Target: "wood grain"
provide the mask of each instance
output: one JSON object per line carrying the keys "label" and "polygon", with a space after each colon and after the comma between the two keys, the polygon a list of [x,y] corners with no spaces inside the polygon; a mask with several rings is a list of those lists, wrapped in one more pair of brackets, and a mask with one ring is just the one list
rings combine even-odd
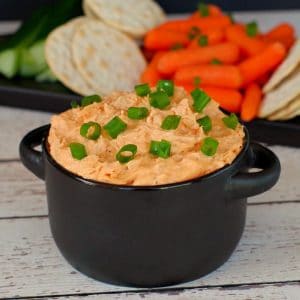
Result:
{"label": "wood grain", "polygon": [[[179,291],[172,291],[156,293],[132,293],[112,294],[81,296],[59,297],[54,299],[61,300],[107,300],[108,298],[112,300],[186,300],[218,300],[222,299],[241,300],[260,299],[271,300],[281,300],[285,299],[294,300],[299,300],[300,290],[300,283],[292,283],[290,284],[274,284],[250,286],[245,285],[245,286],[234,287],[195,289]],[[50,300],[55,298],[47,298]]]}
{"label": "wood grain", "polygon": [[[1,268],[0,277],[0,297],[29,297],[51,295],[63,295],[83,293],[96,293],[126,291],[126,289],[97,282],[80,274],[70,267],[60,255],[51,237],[47,218],[35,218],[31,219],[20,219],[0,220],[0,264]],[[257,205],[249,206],[246,230],[238,247],[229,261],[216,271],[205,277],[196,281],[179,286],[182,288],[191,287],[230,285],[256,283],[268,283],[284,281],[295,281],[300,279],[300,203],[289,203],[287,204]]]}
{"label": "wood grain", "polygon": [[300,186],[299,182],[300,172],[300,150],[297,148],[277,146],[268,147],[279,157],[281,164],[281,174],[280,178],[278,182],[272,189],[265,193],[254,197],[249,199],[249,203],[257,203],[279,201],[287,201],[300,200]]}
{"label": "wood grain", "polygon": [[0,160],[11,159],[19,159],[18,147],[22,137],[28,132],[33,129],[42,125],[49,123],[50,117],[50,113],[43,113],[35,111],[17,109],[5,107],[0,107],[0,129],[1,127],[0,136],[1,141],[0,154]]}
{"label": "wood grain", "polygon": [[44,182],[38,179],[32,174],[19,162],[10,162],[8,163],[0,163],[0,218],[11,217],[18,217],[42,215],[46,215],[47,213],[46,199]]}

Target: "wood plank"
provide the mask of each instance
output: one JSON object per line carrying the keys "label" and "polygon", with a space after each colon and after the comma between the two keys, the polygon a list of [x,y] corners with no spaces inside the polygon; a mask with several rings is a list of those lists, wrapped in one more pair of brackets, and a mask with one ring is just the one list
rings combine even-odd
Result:
{"label": "wood plank", "polygon": [[32,174],[19,162],[11,162],[7,163],[0,163],[0,218],[11,217],[38,216],[36,215],[47,215],[45,187],[44,182],[38,179]]}
{"label": "wood plank", "polygon": [[265,193],[254,197],[249,199],[249,203],[273,202],[274,201],[283,201],[300,200],[300,187],[299,183],[300,169],[300,150],[297,148],[277,146],[268,147],[277,155],[280,160],[282,169],[280,178],[278,182],[272,189]]}
{"label": "wood plank", "polygon": [[[2,162],[0,166],[0,218],[11,217],[34,216],[47,214],[46,200],[44,183],[24,168],[20,162]],[[269,202],[287,201],[300,200],[299,170],[300,168],[300,153],[299,149],[276,146],[271,148],[280,158],[282,165],[282,172],[281,177],[278,183],[274,188],[267,192],[258,196],[249,199],[250,204]]]}
{"label": "wood plank", "polygon": [[1,130],[0,135],[1,142],[0,153],[0,160],[11,159],[19,159],[18,147],[22,137],[29,131],[38,127],[49,123],[50,115],[49,113],[45,113],[28,110],[17,109],[0,106],[0,126]]}
{"label": "wood plank", "polygon": [[[54,299],[61,300],[128,300],[179,300],[217,300],[221,299],[242,300],[256,299],[277,300],[287,299],[292,300],[299,300],[300,290],[300,283],[291,283],[289,284],[273,284],[263,285],[230,287],[194,289],[189,290],[161,292],[159,293],[131,293],[111,294],[97,295],[79,296],[59,297]],[[47,298],[50,300],[55,298]]]}
{"label": "wood plank", "polygon": [[[130,290],[121,287],[117,287],[100,283],[86,277],[73,270],[58,253],[50,234],[47,218],[34,218],[32,219],[20,219],[0,220],[0,264],[1,268],[0,277],[0,297],[24,297],[66,295],[125,291]],[[205,277],[196,281],[183,285],[179,287],[200,287],[257,283],[267,283],[291,281],[300,281],[300,203],[286,203],[288,204],[257,205],[249,206],[246,230],[238,247],[229,261],[216,271]]]}

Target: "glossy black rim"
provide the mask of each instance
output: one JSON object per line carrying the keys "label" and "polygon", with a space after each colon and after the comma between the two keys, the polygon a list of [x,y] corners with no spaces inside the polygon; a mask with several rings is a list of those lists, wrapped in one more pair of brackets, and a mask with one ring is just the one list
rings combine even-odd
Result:
{"label": "glossy black rim", "polygon": [[[60,171],[75,180],[88,185],[98,187],[111,189],[131,191],[136,190],[148,190],[146,191],[155,190],[161,190],[174,188],[178,188],[186,186],[197,183],[201,181],[205,181],[209,180],[226,172],[227,170],[232,168],[241,161],[248,149],[250,143],[248,129],[244,126],[245,135],[243,148],[233,162],[229,165],[224,166],[224,167],[209,174],[182,182],[151,186],[134,186],[122,185],[114,184],[87,179],[79,175],[73,173],[66,169],[55,161],[52,157],[48,150],[47,141],[48,133],[46,134],[42,144],[43,151],[46,155],[48,162]],[[50,124],[48,130],[48,132],[50,128]]]}

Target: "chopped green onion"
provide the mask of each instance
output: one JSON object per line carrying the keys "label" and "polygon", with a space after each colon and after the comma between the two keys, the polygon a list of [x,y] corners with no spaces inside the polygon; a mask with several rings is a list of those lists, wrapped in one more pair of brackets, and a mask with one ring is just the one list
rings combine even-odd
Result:
{"label": "chopped green onion", "polygon": [[221,65],[222,63],[219,59],[215,58],[211,61],[212,66],[213,65]]}
{"label": "chopped green onion", "polygon": [[231,113],[229,116],[225,117],[222,119],[224,123],[228,128],[232,129],[236,129],[236,128],[239,123],[239,121],[237,117],[234,113]]}
{"label": "chopped green onion", "polygon": [[188,34],[188,38],[191,40],[195,39],[200,33],[200,29],[198,27],[194,26],[190,29],[190,30]]}
{"label": "chopped green onion", "polygon": [[156,108],[163,109],[167,107],[170,103],[170,99],[168,95],[165,91],[157,91],[150,94],[150,105]]}
{"label": "chopped green onion", "polygon": [[201,1],[198,5],[198,10],[200,14],[202,17],[206,17],[209,16],[209,9],[208,5],[202,2]]}
{"label": "chopped green onion", "polygon": [[168,96],[173,96],[174,94],[174,84],[172,80],[159,80],[157,84],[157,89],[158,91],[162,91],[166,92]]}
{"label": "chopped green onion", "polygon": [[249,23],[246,25],[246,31],[247,35],[251,37],[255,37],[258,33],[258,24],[254,21]]}
{"label": "chopped green onion", "polygon": [[219,143],[217,140],[210,137],[206,137],[208,138],[205,138],[200,150],[201,150],[202,153],[208,156],[214,156],[217,151]]}
{"label": "chopped green onion", "polygon": [[158,157],[165,158],[165,159],[170,157],[171,145],[171,143],[165,140],[160,140],[162,141],[151,141],[150,148],[150,153]]}
{"label": "chopped green onion", "polygon": [[198,45],[202,47],[204,47],[208,45],[208,37],[205,35],[201,35],[198,39]]}
{"label": "chopped green onion", "polygon": [[104,126],[105,131],[106,130],[110,137],[114,138],[113,139],[117,138],[119,134],[125,131],[127,127],[127,124],[121,120],[118,116],[116,116]]}
{"label": "chopped green onion", "polygon": [[[133,144],[128,144],[124,146],[123,146],[116,155],[116,159],[122,164],[127,163],[132,160],[133,160],[137,152],[137,146]],[[132,154],[128,155],[128,153],[129,152]]]}
{"label": "chopped green onion", "polygon": [[183,44],[181,43],[175,43],[175,44],[171,46],[170,50],[178,50],[184,48]]}
{"label": "chopped green onion", "polygon": [[98,103],[102,101],[102,98],[98,95],[90,95],[92,96],[87,96],[83,98],[82,98],[81,102],[81,106],[84,107],[94,103]]}
{"label": "chopped green onion", "polygon": [[200,112],[204,111],[203,110],[210,101],[211,99],[206,93],[198,88],[197,88],[191,92],[192,97],[194,101],[194,102],[193,106],[195,111],[200,113]]}
{"label": "chopped green onion", "polygon": [[181,118],[181,116],[175,115],[169,115],[164,119],[162,123],[161,128],[165,130],[176,130],[179,125]]}
{"label": "chopped green onion", "polygon": [[201,81],[200,77],[198,76],[197,75],[194,79],[194,86],[197,88],[199,88]]}
{"label": "chopped green onion", "polygon": [[146,95],[150,94],[151,90],[149,84],[145,83],[145,84],[136,85],[135,87],[135,91],[137,95],[142,97],[144,96],[148,96]]}
{"label": "chopped green onion", "polygon": [[74,159],[81,160],[87,156],[86,150],[84,145],[79,143],[72,143],[69,145],[72,156]]}
{"label": "chopped green onion", "polygon": [[80,135],[88,139],[93,140],[97,140],[99,137],[101,133],[101,128],[99,124],[95,122],[89,122],[83,124],[80,129]]}
{"label": "chopped green onion", "polygon": [[76,108],[80,107],[79,103],[75,100],[71,101],[71,105],[70,103],[71,107],[72,108]]}
{"label": "chopped green onion", "polygon": [[135,120],[139,120],[143,119],[147,117],[149,113],[149,110],[145,107],[130,107],[127,112],[128,119],[129,118]]}
{"label": "chopped green onion", "polygon": [[204,132],[207,133],[212,129],[212,125],[211,118],[209,116],[205,116],[205,117],[198,119],[197,122],[199,125],[200,126],[202,127]]}

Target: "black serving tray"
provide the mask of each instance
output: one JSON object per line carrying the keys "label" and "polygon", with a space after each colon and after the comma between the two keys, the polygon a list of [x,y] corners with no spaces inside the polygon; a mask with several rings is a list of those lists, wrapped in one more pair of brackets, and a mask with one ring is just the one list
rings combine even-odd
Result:
{"label": "black serving tray", "polygon": [[[70,102],[73,100],[78,100],[82,98],[69,90],[59,83],[39,83],[33,80],[27,79],[20,79],[8,80],[0,77],[0,105],[30,109],[58,113],[70,108]],[[289,146],[300,147],[300,116],[291,120],[284,122],[275,122],[259,119],[253,121],[249,123],[245,124],[249,131],[252,139],[261,142],[272,144],[287,145]]]}

